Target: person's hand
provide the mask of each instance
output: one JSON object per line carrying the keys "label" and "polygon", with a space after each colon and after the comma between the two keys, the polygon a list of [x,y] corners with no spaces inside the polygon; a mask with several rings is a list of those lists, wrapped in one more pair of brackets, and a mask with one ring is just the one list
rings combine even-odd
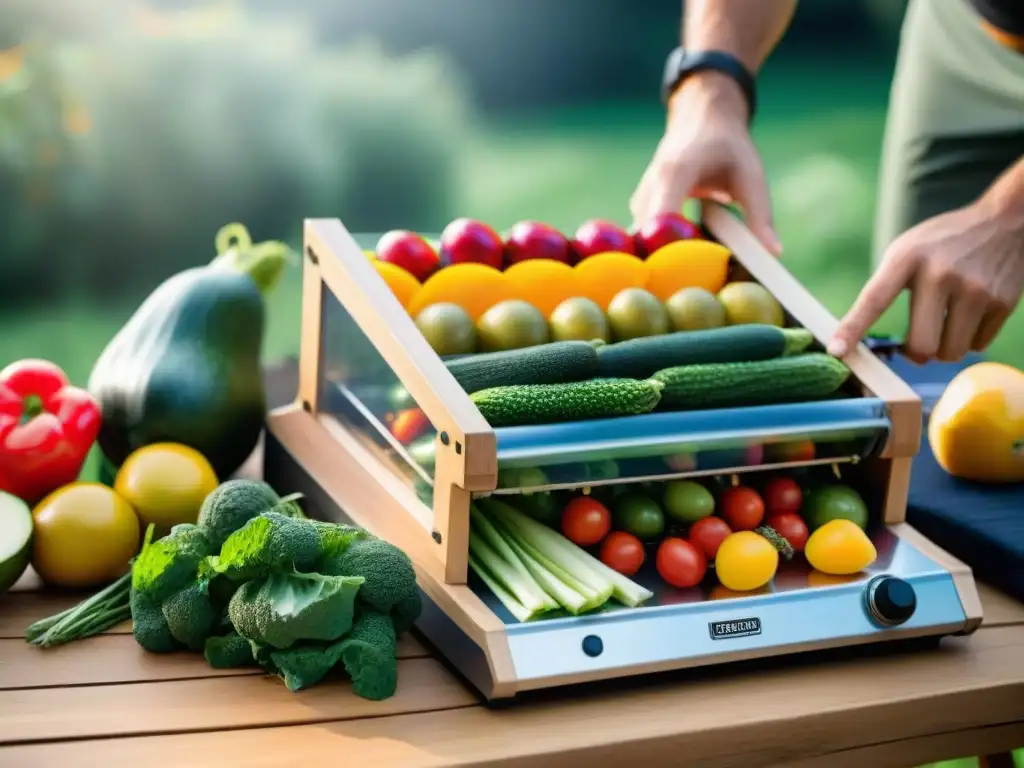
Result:
{"label": "person's hand", "polygon": [[994,211],[983,202],[931,218],[904,233],[889,246],[879,267],[837,329],[827,351],[840,358],[853,348],[906,287],[911,291],[910,323],[904,353],[918,364],[934,358],[946,361],[958,361],[971,350],[982,351],[990,344],[1020,300],[1024,286],[1024,231],[1018,223]]}
{"label": "person's hand", "polygon": [[748,227],[769,250],[778,256],[782,250],[772,226],[772,214],[762,162],[750,136],[747,124],[747,107],[738,85],[726,76],[711,71],[690,77],[673,96],[667,128],[630,201],[634,228],[638,228],[655,215],[666,212],[679,212],[687,198],[702,197],[726,203],[736,202],[743,208]]}

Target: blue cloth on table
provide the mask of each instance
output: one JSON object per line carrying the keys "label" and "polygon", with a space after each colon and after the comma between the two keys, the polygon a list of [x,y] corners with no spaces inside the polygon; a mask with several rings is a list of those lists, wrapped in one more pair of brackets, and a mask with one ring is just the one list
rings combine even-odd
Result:
{"label": "blue cloth on table", "polygon": [[[919,453],[913,462],[908,507],[908,522],[933,542],[969,565],[978,578],[1024,601],[1024,484],[990,485],[968,482],[951,477],[936,463],[924,432]],[[974,355],[957,364],[934,363],[918,366],[896,354],[889,362],[892,369],[921,395],[927,419],[931,406],[950,380],[964,368],[981,360]]]}

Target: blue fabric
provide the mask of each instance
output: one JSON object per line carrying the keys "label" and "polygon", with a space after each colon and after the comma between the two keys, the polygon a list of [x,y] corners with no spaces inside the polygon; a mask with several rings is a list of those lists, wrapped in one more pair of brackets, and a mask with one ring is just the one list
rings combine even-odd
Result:
{"label": "blue fabric", "polygon": [[[920,452],[913,462],[908,507],[908,522],[933,542],[969,565],[980,579],[1024,601],[1024,483],[1004,486],[979,484],[952,478],[937,464],[925,436],[922,440]],[[944,387],[961,370],[981,359],[973,356],[958,364],[930,363],[920,367],[896,354],[889,362],[894,371],[921,394],[926,414]]]}

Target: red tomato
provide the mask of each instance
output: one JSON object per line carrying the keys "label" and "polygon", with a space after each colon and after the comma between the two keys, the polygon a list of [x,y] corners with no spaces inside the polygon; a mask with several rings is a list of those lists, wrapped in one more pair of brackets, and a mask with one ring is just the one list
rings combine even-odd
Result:
{"label": "red tomato", "polygon": [[645,559],[645,554],[643,544],[636,536],[622,531],[616,531],[609,534],[603,541],[600,552],[600,560],[610,568],[626,576],[632,576],[639,570]]}
{"label": "red tomato", "polygon": [[603,504],[589,496],[578,496],[570,501],[563,510],[561,521],[562,532],[569,539],[579,546],[591,546],[602,541],[611,529],[612,520],[610,512]]}
{"label": "red tomato", "polygon": [[793,549],[798,552],[803,551],[809,536],[809,529],[804,520],[794,512],[781,512],[769,516],[765,523],[789,542]]}
{"label": "red tomato", "polygon": [[798,483],[790,477],[778,476],[768,481],[763,490],[763,494],[767,515],[791,513],[798,513],[802,505],[802,491]]}
{"label": "red tomato", "polygon": [[691,543],[706,556],[708,560],[713,561],[722,541],[733,532],[729,526],[722,518],[711,516],[702,519],[693,524],[689,529],[688,538]]}
{"label": "red tomato", "polygon": [[664,581],[673,586],[680,588],[689,588],[698,585],[706,574],[707,566],[707,560],[703,553],[688,541],[677,537],[670,537],[663,540],[658,548],[656,558],[656,566],[659,574]]}
{"label": "red tomato", "polygon": [[756,491],[746,486],[734,486],[724,491],[719,502],[719,510],[721,515],[734,531],[753,530],[760,524],[764,517],[765,509],[764,501]]}

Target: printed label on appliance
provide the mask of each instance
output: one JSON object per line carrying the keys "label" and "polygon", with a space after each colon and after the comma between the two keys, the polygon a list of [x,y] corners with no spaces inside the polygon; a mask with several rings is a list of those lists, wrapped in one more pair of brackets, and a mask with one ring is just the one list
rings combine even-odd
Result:
{"label": "printed label on appliance", "polygon": [[760,619],[754,617],[724,621],[709,622],[709,631],[712,640],[719,640],[750,636],[761,634],[762,628]]}

